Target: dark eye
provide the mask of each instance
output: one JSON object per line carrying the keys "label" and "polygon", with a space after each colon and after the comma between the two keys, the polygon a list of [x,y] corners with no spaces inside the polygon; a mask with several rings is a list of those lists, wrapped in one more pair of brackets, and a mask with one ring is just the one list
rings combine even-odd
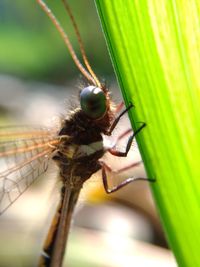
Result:
{"label": "dark eye", "polygon": [[80,102],[82,110],[83,110],[88,117],[95,119],[101,118],[105,113],[106,111],[106,97],[104,93],[100,88],[93,86],[88,86],[81,91],[80,96]]}

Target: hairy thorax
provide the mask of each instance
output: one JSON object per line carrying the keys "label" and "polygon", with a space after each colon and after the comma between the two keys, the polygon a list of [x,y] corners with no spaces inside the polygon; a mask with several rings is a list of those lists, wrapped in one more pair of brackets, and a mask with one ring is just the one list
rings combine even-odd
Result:
{"label": "hairy thorax", "polygon": [[[101,167],[98,161],[104,154],[105,152],[103,145],[102,133],[104,130],[101,125],[99,126],[93,121],[92,121],[82,114],[81,110],[78,110],[71,115],[68,119],[64,120],[61,130],[59,134],[62,138],[60,144],[56,153],[53,159],[56,161],[60,168],[60,175],[63,182],[71,187],[78,187],[82,186],[83,182],[89,178],[94,173],[100,169]],[[109,126],[109,122],[107,125]]]}

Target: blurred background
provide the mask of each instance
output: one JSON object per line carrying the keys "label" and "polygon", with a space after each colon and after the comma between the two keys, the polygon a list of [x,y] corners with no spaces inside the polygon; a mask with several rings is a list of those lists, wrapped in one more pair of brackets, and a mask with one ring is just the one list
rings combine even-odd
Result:
{"label": "blurred background", "polygon": [[[24,124],[53,125],[72,108],[76,105],[83,79],[72,60],[57,31],[35,1],[17,0],[0,0],[0,125],[20,125]],[[101,173],[97,173],[85,185],[75,212],[72,228],[69,239],[66,257],[67,266],[91,267],[154,266],[177,266],[168,248],[151,195],[148,184],[139,182],[132,184],[112,195],[105,195],[101,180]],[[47,173],[38,179],[0,218],[0,267],[35,266],[42,248],[43,241],[55,209],[59,195],[59,191],[56,180],[56,166],[51,166]],[[121,98],[102,32],[93,0],[70,0],[69,4],[77,21],[89,60],[99,78],[107,83],[112,92],[113,98],[116,102],[120,102]],[[71,40],[79,59],[81,57],[77,40],[70,22],[61,2],[48,0],[48,4],[61,22]],[[105,159],[114,169],[141,160],[136,144],[134,144],[128,158],[122,161],[106,154]],[[136,169],[132,169],[118,179],[124,179],[132,176],[145,177],[145,172],[142,165]],[[124,118],[115,131],[114,136],[123,132],[130,127],[128,119]],[[121,148],[125,147],[126,140],[122,141]]]}

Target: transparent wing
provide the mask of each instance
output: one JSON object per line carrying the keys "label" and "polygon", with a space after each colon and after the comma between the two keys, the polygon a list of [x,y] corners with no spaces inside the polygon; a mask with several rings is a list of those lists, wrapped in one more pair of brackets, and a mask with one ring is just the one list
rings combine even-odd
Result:
{"label": "transparent wing", "polygon": [[21,127],[0,127],[0,215],[24,192],[34,181],[38,176],[45,172],[48,166],[49,159],[51,158],[52,153],[56,148],[60,142],[60,138],[56,136],[56,131],[45,128],[39,127],[28,127],[25,126]]}
{"label": "transparent wing", "polygon": [[52,136],[52,137],[56,135],[58,130],[55,128],[56,129],[42,127],[40,126],[30,126],[24,125],[26,126],[0,126],[0,142],[14,140],[18,139],[22,139],[34,137],[47,137]]}

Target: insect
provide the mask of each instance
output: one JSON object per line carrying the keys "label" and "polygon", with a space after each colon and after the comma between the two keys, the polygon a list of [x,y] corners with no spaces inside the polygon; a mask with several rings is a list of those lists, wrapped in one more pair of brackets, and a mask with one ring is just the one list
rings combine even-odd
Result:
{"label": "insect", "polygon": [[[126,157],[130,149],[134,137],[146,126],[143,122],[138,129],[129,136],[125,151],[119,151],[116,147],[118,142],[125,136],[130,134],[130,129],[118,137],[114,145],[108,148],[103,145],[103,135],[110,136],[121,118],[127,112],[134,107],[131,103],[128,107],[123,110],[123,104],[116,105],[112,102],[108,88],[102,83],[99,80],[88,62],[78,28],[67,2],[63,0],[63,4],[72,22],[79,44],[85,67],[79,61],[67,35],[52,12],[42,0],[36,0],[43,10],[49,17],[57,29],[64,41],[72,57],[74,62],[82,74],[88,80],[88,85],[80,91],[80,106],[74,110],[62,121],[62,125],[58,131],[50,128],[34,127],[4,127],[0,128],[0,158],[1,162],[0,183],[0,213],[2,213],[34,182],[36,178],[47,170],[49,161],[52,159],[56,162],[59,168],[59,175],[62,185],[59,204],[47,237],[39,263],[39,266],[45,266],[58,267],[62,265],[70,224],[72,214],[80,192],[84,182],[90,178],[96,171],[101,170],[103,185],[107,193],[111,193],[116,191],[128,184],[137,180],[142,180],[155,181],[152,179],[148,179],[140,177],[133,178],[129,178],[116,186],[109,188],[109,174],[113,172],[111,168],[100,158],[107,152],[118,157]],[[137,166],[142,162],[137,162],[116,171],[119,173],[131,167]]]}

